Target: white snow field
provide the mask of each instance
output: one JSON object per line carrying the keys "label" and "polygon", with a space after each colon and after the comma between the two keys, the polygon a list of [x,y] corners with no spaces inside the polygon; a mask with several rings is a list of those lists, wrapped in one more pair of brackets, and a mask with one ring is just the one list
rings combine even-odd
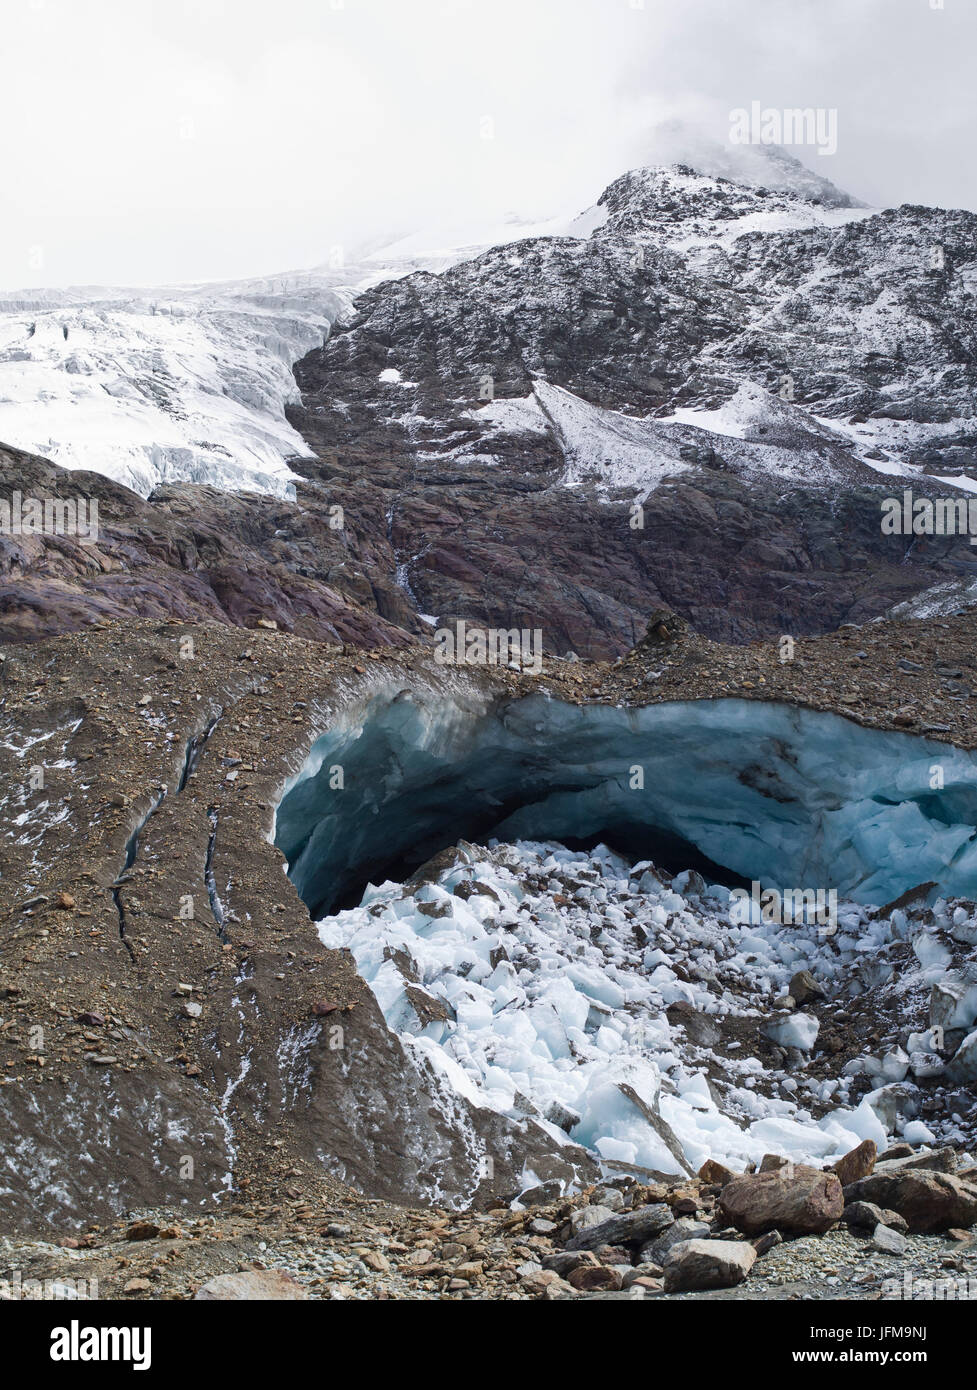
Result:
{"label": "white snow field", "polygon": [[344,299],[320,283],[293,287],[282,281],[274,291],[261,286],[136,292],[67,292],[37,298],[0,297],[0,436],[6,443],[44,456],[63,467],[100,472],[146,497],[161,483],[182,481],[287,496],[293,491],[287,459],[308,452],[303,440],[286,421],[285,406],[299,398],[291,367],[298,358],[322,343]]}
{"label": "white snow field", "polygon": [[829,487],[844,484],[851,476],[850,439],[801,408],[784,402],[762,387],[744,383],[719,411],[682,410],[667,418],[636,417],[589,403],[566,389],[540,380],[527,397],[501,399],[466,414],[493,432],[478,442],[482,461],[493,434],[522,433],[538,436],[552,430],[566,460],[560,483],[567,488],[590,482],[603,497],[617,490],[630,492],[643,502],[664,480],[691,469],[693,454],[709,451],[723,459],[725,465],[748,477]]}

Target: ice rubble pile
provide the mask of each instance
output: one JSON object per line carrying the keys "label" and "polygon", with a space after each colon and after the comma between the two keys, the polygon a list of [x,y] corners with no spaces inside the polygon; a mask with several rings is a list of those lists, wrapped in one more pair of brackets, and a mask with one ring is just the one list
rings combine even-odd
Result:
{"label": "ice rubble pile", "polygon": [[[739,1170],[771,1151],[818,1164],[833,1161],[867,1137],[883,1147],[894,1128],[917,1143],[935,1136],[917,1117],[910,1087],[894,1085],[911,1072],[930,1076],[932,1037],[922,1028],[908,1040],[913,1057],[900,1049],[850,1062],[839,1076],[822,1081],[806,1073],[819,1022],[810,1013],[783,1014],[779,1069],[749,1053],[761,1027],[771,1036],[770,1011],[796,971],[808,968],[828,994],[844,999],[867,989],[893,986],[888,950],[909,934],[919,968],[897,983],[906,996],[935,984],[947,1019],[970,1030],[964,1044],[977,1064],[977,988],[948,973],[947,926],[963,944],[977,942],[977,916],[939,903],[924,927],[901,911],[873,921],[871,912],[851,902],[840,907],[837,935],[822,935],[817,928],[763,923],[756,908],[689,871],[668,882],[647,861],[631,865],[603,846],[587,854],[552,843],[522,842],[485,848],[462,844],[407,885],[370,886],[360,905],[318,923],[325,945],[350,948],[393,1030],[471,1100],[516,1118],[531,1114],[561,1144],[568,1137],[610,1160],[676,1173],[714,1157]],[[688,1006],[716,1026],[707,1034],[688,1028]],[[853,1101],[854,1077],[872,1072],[874,1089]],[[947,1116],[943,1136],[950,1139],[957,1116]]]}

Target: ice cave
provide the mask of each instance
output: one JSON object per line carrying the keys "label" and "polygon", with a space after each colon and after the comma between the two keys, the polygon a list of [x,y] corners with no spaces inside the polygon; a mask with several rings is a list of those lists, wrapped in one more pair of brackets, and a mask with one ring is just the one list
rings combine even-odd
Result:
{"label": "ice cave", "polygon": [[[834,1161],[864,1138],[883,1146],[890,1131],[927,1136],[913,1088],[895,1094],[889,1084],[933,1067],[929,1034],[918,1033],[884,1056],[859,1058],[828,1080],[807,1070],[821,1025],[813,1012],[777,1008],[796,970],[807,970],[838,1000],[850,999],[891,979],[893,942],[912,941],[912,964],[903,967],[906,988],[943,988],[962,1000],[961,1028],[977,1020],[977,989],[951,980],[942,930],[973,940],[977,916],[945,899],[977,897],[977,761],[972,754],[912,735],[869,730],[840,717],[776,703],[727,699],[626,708],[563,703],[543,695],[493,702],[461,681],[443,691],[398,687],[374,694],[332,719],[280,799],[274,836],[325,945],[349,948],[391,1028],[410,1051],[473,1103],[545,1127],[555,1144],[579,1143],[603,1160],[668,1173],[695,1171],[710,1155],[739,1169],[773,1151],[806,1161]],[[733,900],[730,889],[746,881],[781,890],[833,888],[843,901],[838,935],[769,919]],[[928,926],[913,922],[892,900],[922,883],[941,899]],[[699,1021],[690,1035],[674,1007],[690,1009]],[[423,876],[412,872],[437,855]],[[952,1104],[941,1124],[955,1124]]]}
{"label": "ice cave", "polygon": [[316,741],[302,769],[286,784],[276,815],[274,840],[287,858],[289,875],[314,917],[354,904],[367,883],[403,878],[438,851],[460,840],[555,840],[570,845],[603,842],[635,859],[651,859],[674,871],[698,867],[707,879],[730,884],[755,880],[770,888],[835,888],[842,897],[866,904],[886,904],[917,884],[932,883],[942,893],[977,898],[977,756],[920,736],[867,729],[843,718],[781,703],[728,699],[666,703],[634,708],[568,704],[542,695],[491,703],[466,692],[449,695],[395,686],[343,711]]}

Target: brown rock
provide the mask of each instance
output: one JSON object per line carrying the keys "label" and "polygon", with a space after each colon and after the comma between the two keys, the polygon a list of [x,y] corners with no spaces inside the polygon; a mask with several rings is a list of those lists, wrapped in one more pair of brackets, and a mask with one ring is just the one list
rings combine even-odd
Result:
{"label": "brown rock", "polygon": [[877,1146],[873,1140],[866,1139],[834,1164],[832,1169],[838,1176],[842,1186],[846,1187],[870,1175],[874,1168],[877,1157]]}
{"label": "brown rock", "polygon": [[600,1263],[592,1251],[563,1251],[546,1256],[543,1262],[544,1268],[553,1270],[565,1279],[573,1271],[582,1267],[595,1267]]}
{"label": "brown rock", "polygon": [[664,1284],[663,1280],[648,1276],[639,1275],[627,1282],[624,1287],[635,1287],[642,1288],[645,1292],[645,1296],[659,1294],[664,1293]]}
{"label": "brown rock", "polygon": [[697,1175],[704,1183],[721,1187],[735,1178],[737,1174],[717,1161],[710,1158],[704,1162]]}
{"label": "brown rock", "polygon": [[598,1248],[593,1252],[599,1264],[606,1265],[631,1265],[631,1258],[628,1250],[622,1246],[605,1245]]}
{"label": "brown rock", "polygon": [[885,1225],[904,1233],[908,1232],[908,1226],[904,1218],[894,1211],[882,1208],[872,1203],[864,1201],[854,1201],[847,1203],[841,1219],[845,1225],[859,1229],[872,1230],[879,1224]]}
{"label": "brown rock", "polygon": [[603,1290],[619,1291],[623,1286],[623,1273],[621,1267],[604,1265],[590,1266],[584,1265],[568,1273],[568,1283],[578,1291]]}
{"label": "brown rock", "polygon": [[824,997],[825,991],[809,970],[797,971],[791,979],[788,988],[788,992],[798,1005],[803,1005],[812,999]]}
{"label": "brown rock", "polygon": [[782,1243],[782,1238],[779,1231],[772,1230],[754,1239],[752,1243],[759,1258],[773,1248]]}
{"label": "brown rock", "polygon": [[[519,1286],[533,1297],[544,1297],[550,1287],[559,1287],[565,1283],[556,1272],[551,1270],[542,1270],[522,1278]],[[462,1286],[467,1287],[467,1280]]]}
{"label": "brown rock", "polygon": [[291,1274],[281,1270],[249,1270],[215,1277],[200,1287],[194,1297],[196,1301],[262,1301],[303,1300],[309,1298],[306,1290]]}
{"label": "brown rock", "polygon": [[129,1226],[126,1233],[126,1239],[130,1241],[142,1241],[156,1238],[160,1233],[160,1228],[152,1222],[146,1221],[138,1221]]}
{"label": "brown rock", "polygon": [[666,1293],[682,1291],[731,1287],[745,1280],[757,1257],[755,1249],[748,1242],[696,1239],[676,1244],[668,1254],[664,1270],[664,1285]]}
{"label": "brown rock", "polygon": [[850,1187],[845,1194],[849,1201],[867,1201],[896,1212],[905,1219],[911,1233],[928,1233],[956,1228],[967,1229],[977,1223],[977,1185],[963,1180],[952,1174],[923,1169],[911,1169],[892,1173],[874,1173]]}
{"label": "brown rock", "polygon": [[[665,1199],[668,1205],[675,1211],[684,1203],[690,1203],[697,1204],[697,1193],[685,1187],[671,1189],[667,1194]],[[679,1214],[690,1214],[687,1212],[683,1212]]]}
{"label": "brown rock", "polygon": [[881,1161],[886,1161],[904,1158],[913,1157],[914,1151],[911,1145],[903,1141],[892,1146],[881,1155]]}
{"label": "brown rock", "polygon": [[758,1235],[774,1229],[784,1232],[803,1234],[824,1232],[841,1217],[846,1201],[838,1175],[796,1165],[792,1169],[742,1176],[727,1184],[720,1197],[720,1208],[725,1220],[747,1235]]}
{"label": "brown rock", "polygon": [[679,1217],[695,1216],[699,1209],[699,1202],[696,1198],[687,1196],[677,1198],[671,1205],[673,1212]]}

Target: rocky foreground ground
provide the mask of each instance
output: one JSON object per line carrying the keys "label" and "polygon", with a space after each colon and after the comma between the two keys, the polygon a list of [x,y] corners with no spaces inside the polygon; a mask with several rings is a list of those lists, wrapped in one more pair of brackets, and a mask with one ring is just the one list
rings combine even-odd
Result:
{"label": "rocky foreground ground", "polygon": [[[259,1263],[288,1270],[318,1294],[542,1297],[623,1294],[625,1277],[650,1296],[665,1296],[666,1250],[641,1254],[680,1218],[705,1223],[712,1250],[748,1274],[732,1287],[744,1296],[867,1296],[906,1269],[938,1276],[944,1259],[961,1260],[968,1275],[969,1245],[945,1232],[972,1228],[977,1207],[965,1158],[945,1180],[963,1186],[962,1204],[934,1226],[910,1226],[905,1254],[875,1248],[877,1226],[901,1236],[900,1222],[868,1212],[865,1226],[812,1235],[773,1221],[785,1243],[755,1258],[752,1236],[721,1211],[721,1181],[649,1183],[598,1195],[591,1157],[572,1146],[550,1172],[553,1145],[529,1120],[517,1126],[483,1110],[475,1116],[479,1143],[497,1155],[495,1180],[478,1182],[462,1134],[472,1117],[406,1057],[347,953],[324,948],[267,838],[276,799],[331,712],[392,682],[437,691],[440,682],[483,702],[542,691],[579,703],[635,704],[725,695],[782,700],[972,748],[977,742],[970,677],[976,620],[970,613],[929,622],[874,623],[798,643],[786,662],[776,642],[732,649],[696,636],[665,612],[653,615],[648,637],[616,664],[546,660],[541,674],[435,668],[429,652],[328,648],[262,627],[246,632],[219,624],[128,622],[4,650],[2,663],[3,769],[0,1044],[5,1270],[37,1278],[92,1277],[104,1293],[154,1296],[190,1296],[213,1277]],[[659,1228],[603,1235],[598,1246],[546,1267],[574,1237],[572,1210],[616,1220],[618,1202]],[[585,1191],[570,1202],[546,1195],[526,1214],[508,1206],[527,1162],[546,1181],[574,1178]],[[360,1064],[349,1069],[327,1040],[338,1017]],[[125,1240],[135,1218],[180,1236]],[[865,1195],[880,1212],[900,1211],[901,1196]],[[440,1193],[468,1193],[467,1211],[448,1211]],[[44,785],[32,786],[29,773],[43,765]]]}
{"label": "rocky foreground ground", "polygon": [[757,1174],[733,1175],[710,1160],[695,1179],[643,1182],[626,1175],[565,1200],[539,1189],[519,1211],[501,1205],[482,1213],[400,1207],[346,1193],[325,1201],[304,1195],[298,1171],[272,1205],[237,1203],[225,1212],[203,1216],[152,1209],[60,1241],[4,1240],[0,1245],[0,1295],[7,1298],[240,1299],[555,1300],[583,1298],[671,1298],[968,1300],[977,1297],[977,1170],[969,1156],[897,1145],[878,1161],[869,1141],[829,1171],[820,1172],[768,1155]]}

